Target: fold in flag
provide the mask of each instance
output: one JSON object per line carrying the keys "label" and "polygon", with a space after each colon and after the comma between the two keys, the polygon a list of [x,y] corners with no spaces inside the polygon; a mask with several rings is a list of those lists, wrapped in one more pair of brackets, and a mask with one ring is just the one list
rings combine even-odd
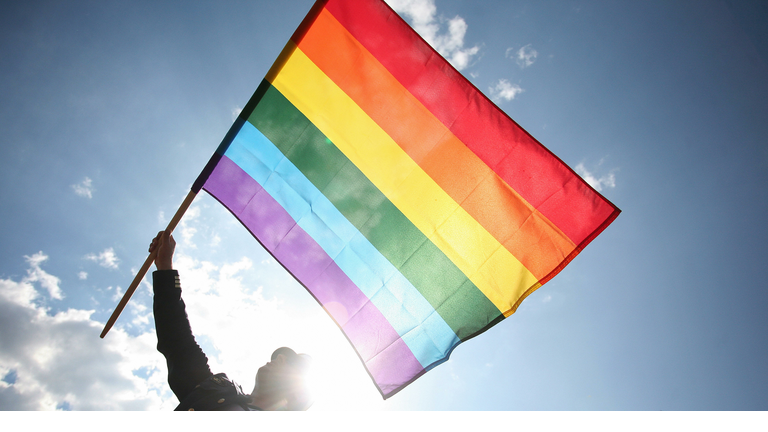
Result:
{"label": "fold in flag", "polygon": [[261,244],[313,295],[346,335],[385,400],[446,359],[457,345],[481,333],[515,312],[522,300],[555,275],[616,218],[620,211],[500,110],[409,27],[390,7],[380,0],[319,0],[298,28],[195,183],[192,191],[206,190],[232,212]]}

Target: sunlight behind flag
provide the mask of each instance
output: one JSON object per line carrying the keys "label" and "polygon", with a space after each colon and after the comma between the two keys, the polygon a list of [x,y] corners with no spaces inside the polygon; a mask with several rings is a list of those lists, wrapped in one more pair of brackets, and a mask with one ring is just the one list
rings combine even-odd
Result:
{"label": "sunlight behind flag", "polygon": [[318,0],[293,36],[193,186],[193,193],[204,189],[227,207],[274,257],[315,297],[348,338],[384,398],[390,397],[430,369],[445,361],[458,344],[479,334],[511,315],[525,297],[552,278],[619,215],[619,210],[494,105],[424,41],[381,0]]}

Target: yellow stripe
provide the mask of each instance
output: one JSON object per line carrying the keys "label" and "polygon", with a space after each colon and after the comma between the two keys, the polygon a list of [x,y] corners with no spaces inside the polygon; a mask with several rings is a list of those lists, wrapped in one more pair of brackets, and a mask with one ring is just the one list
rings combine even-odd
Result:
{"label": "yellow stripe", "polygon": [[292,52],[276,75],[271,73],[267,79],[350,159],[391,202],[425,234],[503,313],[513,308],[521,296],[538,282],[537,278],[529,271],[481,225],[457,203],[403,151],[401,147],[385,132],[347,95],[320,70],[299,48],[283,51]]}

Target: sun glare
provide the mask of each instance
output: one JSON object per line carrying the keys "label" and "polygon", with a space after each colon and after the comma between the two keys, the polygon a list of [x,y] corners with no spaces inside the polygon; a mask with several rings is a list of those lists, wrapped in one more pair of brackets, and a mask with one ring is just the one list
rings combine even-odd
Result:
{"label": "sun glare", "polygon": [[325,313],[321,311],[317,316],[307,320],[317,324],[313,330],[312,334],[307,334],[308,339],[302,345],[306,347],[306,352],[312,356],[314,361],[310,379],[310,384],[315,400],[312,410],[324,411],[349,410],[360,410],[367,411],[384,409],[383,400],[375,385],[367,373],[362,363],[349,343],[341,332]]}
{"label": "sun glare", "polygon": [[334,351],[330,349],[323,353],[318,353],[320,358],[330,361],[316,361],[310,381],[310,385],[315,398],[315,402],[312,409],[321,411],[350,410],[383,410],[383,401],[374,384],[367,374],[357,357],[353,353],[351,360],[338,358],[342,356],[349,357],[347,352]]}

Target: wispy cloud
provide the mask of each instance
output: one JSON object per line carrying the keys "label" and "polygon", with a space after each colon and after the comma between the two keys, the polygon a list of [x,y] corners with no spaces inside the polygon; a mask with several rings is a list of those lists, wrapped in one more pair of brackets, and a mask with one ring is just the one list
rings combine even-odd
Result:
{"label": "wispy cloud", "polygon": [[71,185],[75,193],[79,196],[85,197],[91,199],[94,189],[92,184],[92,180],[88,177],[85,177],[83,181],[77,184]]}
{"label": "wispy cloud", "polygon": [[514,58],[518,65],[522,68],[526,68],[531,66],[535,62],[538,55],[537,51],[531,47],[531,43],[517,50],[513,48],[508,48],[505,55],[509,58]]}
{"label": "wispy cloud", "polygon": [[[602,192],[604,188],[614,188],[616,184],[615,173],[616,169],[611,169],[608,173],[598,177],[598,175],[587,170],[583,163],[580,163],[575,167],[575,171],[589,184],[598,192]],[[598,165],[598,166],[602,164],[602,159]]]}
{"label": "wispy cloud", "polygon": [[[469,65],[473,57],[479,53],[480,47],[476,45],[468,48],[464,47],[464,40],[468,26],[463,18],[458,16],[448,19],[438,15],[434,0],[385,0],[393,9],[410,21],[411,26],[433,47],[457,69],[462,70]],[[447,24],[447,31],[443,31],[442,27]]]}
{"label": "wispy cloud", "polygon": [[509,101],[514,99],[518,95],[524,91],[519,85],[510,83],[507,79],[500,79],[496,84],[489,89],[491,97],[494,101]]}
{"label": "wispy cloud", "polygon": [[39,252],[31,256],[24,256],[30,267],[27,271],[27,277],[24,278],[22,282],[27,283],[39,282],[41,286],[47,290],[51,298],[60,300],[64,297],[59,286],[60,279],[42,270],[41,264],[49,259],[43,252]]}
{"label": "wispy cloud", "polygon": [[231,112],[232,121],[235,121],[239,115],[242,111],[242,108],[240,107],[236,107],[232,109]]}
{"label": "wispy cloud", "polygon": [[96,262],[103,267],[111,269],[117,269],[118,267],[119,260],[116,255],[113,248],[108,248],[98,254],[88,254],[85,258],[92,261]]}
{"label": "wispy cloud", "polygon": [[197,232],[197,229],[194,222],[200,217],[200,207],[196,206],[191,206],[185,213],[179,225],[179,229],[176,230],[180,235],[185,244],[185,247],[194,249],[198,247],[196,245],[193,241],[193,238]]}
{"label": "wispy cloud", "polygon": [[[506,79],[502,78],[494,85],[489,88],[491,99],[498,103],[502,101],[510,101],[516,98],[524,89],[520,85],[511,83]],[[508,58],[514,58],[518,65],[522,68],[526,68],[530,66],[535,62],[538,52],[532,48],[530,44],[519,49],[507,48],[505,55]]]}

